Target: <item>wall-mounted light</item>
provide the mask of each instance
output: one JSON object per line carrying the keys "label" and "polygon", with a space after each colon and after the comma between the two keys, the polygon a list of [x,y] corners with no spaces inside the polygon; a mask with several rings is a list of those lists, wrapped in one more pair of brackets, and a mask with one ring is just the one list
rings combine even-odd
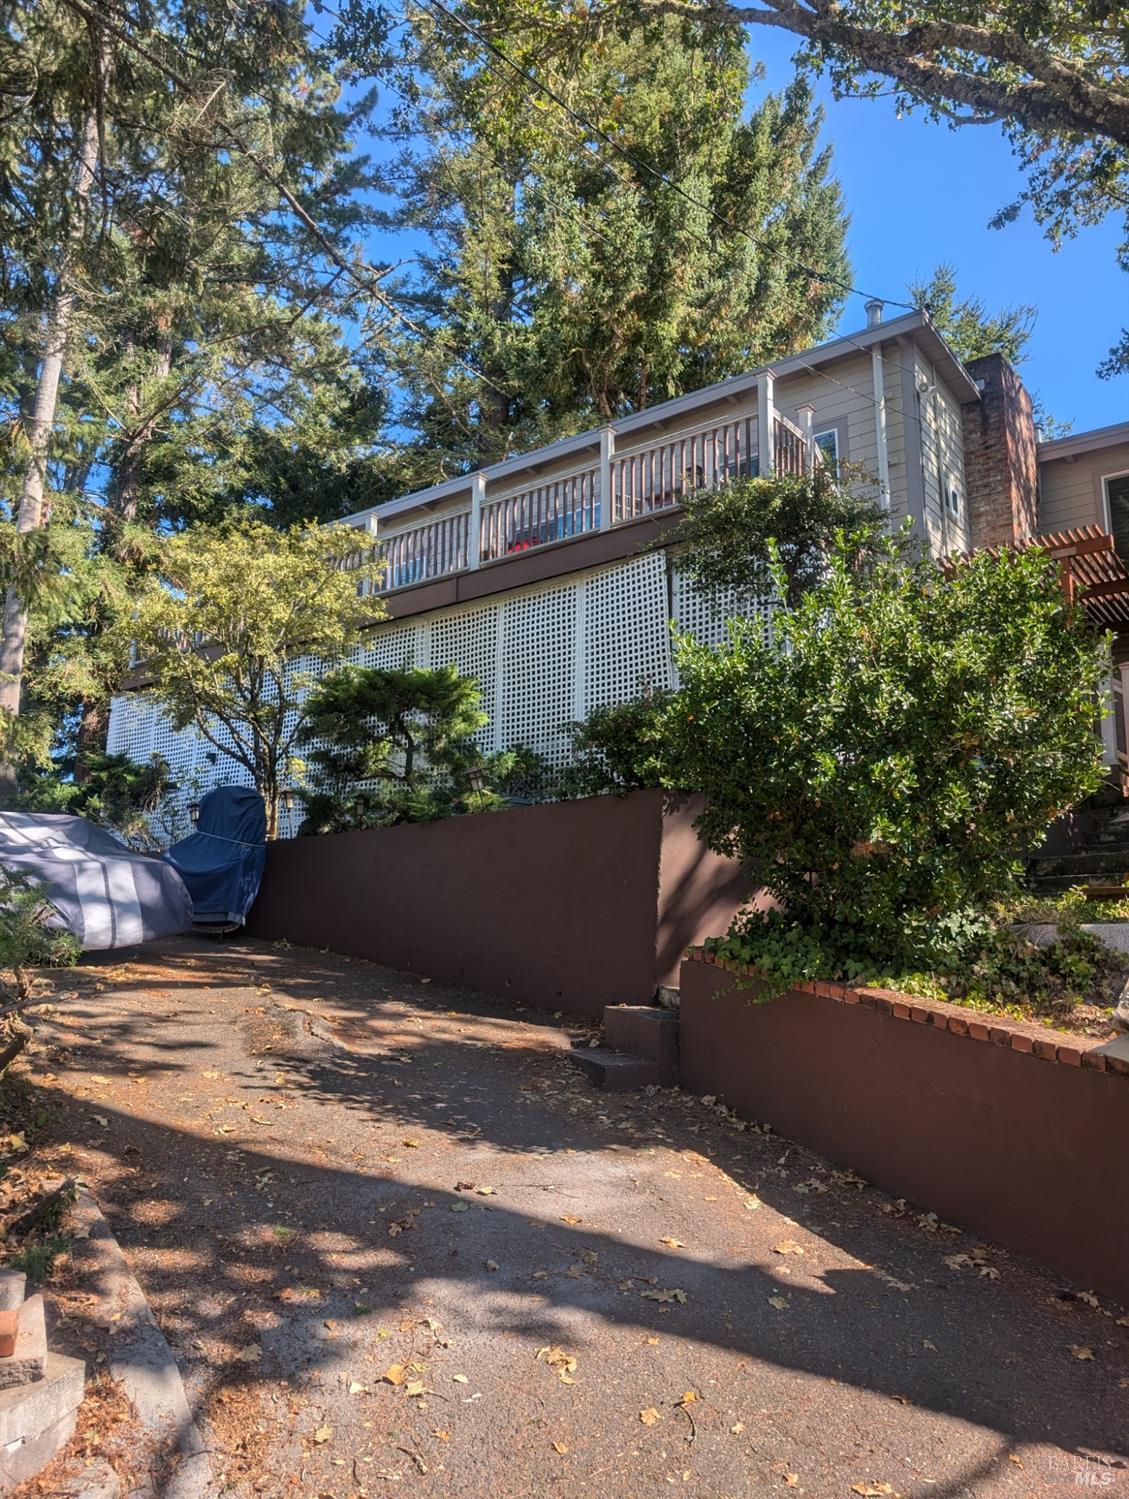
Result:
{"label": "wall-mounted light", "polygon": [[200,809],[200,803],[196,801],[188,803],[187,810],[191,823],[194,827],[198,824]]}

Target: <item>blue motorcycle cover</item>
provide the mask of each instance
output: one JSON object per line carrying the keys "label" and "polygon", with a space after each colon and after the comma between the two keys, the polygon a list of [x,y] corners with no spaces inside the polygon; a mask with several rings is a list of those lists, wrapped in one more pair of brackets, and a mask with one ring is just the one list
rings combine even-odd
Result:
{"label": "blue motorcycle cover", "polygon": [[202,798],[196,832],[167,850],[163,857],[177,871],[191,895],[194,923],[243,923],[258,894],[266,857],[266,819],[263,799],[255,789],[231,785],[218,787]]}

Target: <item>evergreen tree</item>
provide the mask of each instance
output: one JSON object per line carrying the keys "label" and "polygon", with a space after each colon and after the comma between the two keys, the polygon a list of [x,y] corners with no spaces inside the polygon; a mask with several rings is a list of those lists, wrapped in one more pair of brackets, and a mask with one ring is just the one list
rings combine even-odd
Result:
{"label": "evergreen tree", "polygon": [[[307,30],[300,4],[252,8],[233,40],[228,8],[208,3],[191,10],[159,3],[137,24],[74,0],[6,6],[1,37],[26,63],[26,96],[0,119],[0,215],[4,309],[0,323],[0,402],[12,439],[0,462],[9,521],[0,530],[8,610],[0,653],[0,703],[9,732],[21,707],[30,711],[17,741],[43,751],[52,730],[78,731],[80,779],[85,755],[104,743],[107,701],[125,665],[114,623],[152,561],[154,536],[169,527],[248,506],[283,525],[356,509],[355,488],[384,409],[344,336],[364,327],[381,303],[376,281],[356,272],[351,246],[371,221],[369,164],[349,149],[373,102],[365,93],[345,107],[340,64]],[[22,679],[25,653],[34,673],[30,692]]]}
{"label": "evergreen tree", "polygon": [[847,274],[844,212],[827,151],[818,149],[819,114],[801,83],[769,97],[746,118],[743,101],[750,70],[737,37],[689,19],[666,18],[586,50],[575,72],[555,82],[578,115],[593,121],[634,159],[629,162],[551,102],[521,92],[528,87],[439,16],[432,32],[418,19],[424,88],[409,118],[423,143],[400,158],[401,225],[428,237],[416,277],[403,287],[426,334],[400,340],[399,365],[410,390],[404,421],[418,436],[409,469],[413,480],[433,479],[652,404],[815,342],[829,329]]}

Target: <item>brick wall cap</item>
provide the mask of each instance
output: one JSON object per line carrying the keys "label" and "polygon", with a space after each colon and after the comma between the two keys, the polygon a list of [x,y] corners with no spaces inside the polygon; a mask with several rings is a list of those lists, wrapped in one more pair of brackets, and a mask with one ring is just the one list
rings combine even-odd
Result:
{"label": "brick wall cap", "polygon": [[[877,987],[853,987],[829,981],[801,982],[779,998],[800,995],[857,1005],[898,1021],[928,1023],[962,1039],[978,1043],[1005,1046],[1041,1061],[1045,1060],[1117,1076],[1129,1077],[1129,1037],[1122,1038],[1123,1044],[1053,1030],[1037,1023],[1016,1020],[925,997]],[[727,962],[715,953],[692,948],[686,961],[717,967],[743,977],[757,977],[755,966]]]}

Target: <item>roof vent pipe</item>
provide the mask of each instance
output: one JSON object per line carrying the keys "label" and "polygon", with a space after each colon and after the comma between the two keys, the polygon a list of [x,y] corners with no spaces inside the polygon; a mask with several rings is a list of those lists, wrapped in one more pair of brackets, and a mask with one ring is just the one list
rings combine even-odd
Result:
{"label": "roof vent pipe", "polygon": [[876,298],[866,302],[865,307],[867,318],[867,328],[875,328],[883,322],[884,301]]}

